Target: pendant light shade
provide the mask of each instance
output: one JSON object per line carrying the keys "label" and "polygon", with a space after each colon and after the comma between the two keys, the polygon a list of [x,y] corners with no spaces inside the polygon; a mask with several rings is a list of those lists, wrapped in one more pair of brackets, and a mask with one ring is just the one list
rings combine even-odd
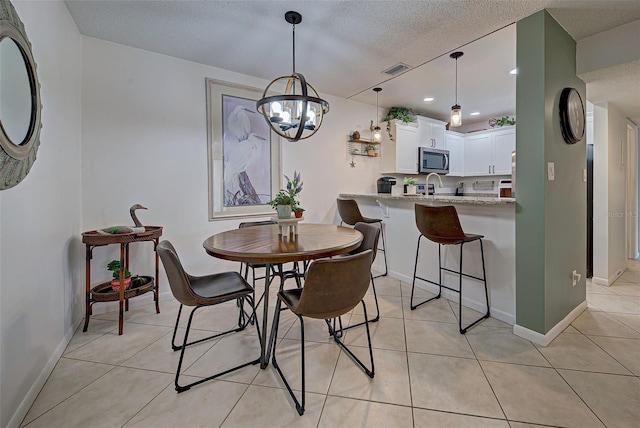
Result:
{"label": "pendant light shade", "polygon": [[462,125],[462,111],[461,107],[458,103],[457,96],[457,59],[463,56],[463,52],[459,51],[451,53],[449,57],[456,60],[455,85],[455,105],[453,105],[451,109],[450,124],[451,127],[458,127]]}
{"label": "pendant light shade", "polygon": [[[295,66],[295,25],[302,21],[301,15],[296,12],[290,11],[285,14],[285,20],[293,26],[293,71],[291,75],[275,78],[266,88],[261,99],[256,102],[257,111],[262,114],[272,129],[279,135],[293,142],[308,138],[318,130],[322,123],[324,115],[329,112],[329,103],[320,98],[316,90],[309,84],[301,73],[296,73]],[[284,93],[267,96],[268,93],[272,93],[284,86]]]}
{"label": "pendant light shade", "polygon": [[377,87],[372,90],[376,92],[376,126],[374,127],[373,140],[376,142],[380,142],[382,137],[381,132],[381,130],[378,124],[378,119],[379,115],[378,112],[379,107],[378,106],[378,96],[380,91],[382,91],[382,88]]}

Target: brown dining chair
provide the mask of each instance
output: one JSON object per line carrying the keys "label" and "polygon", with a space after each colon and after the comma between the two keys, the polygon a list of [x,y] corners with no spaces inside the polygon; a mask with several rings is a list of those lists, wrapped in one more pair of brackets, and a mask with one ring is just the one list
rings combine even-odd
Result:
{"label": "brown dining chair", "polygon": [[383,273],[375,277],[386,276],[388,273],[386,251],[386,243],[384,235],[384,229],[382,219],[364,217],[360,211],[357,202],[353,199],[347,199],[337,198],[337,204],[338,212],[341,218],[341,223],[347,224],[353,226],[358,222],[370,224],[379,224],[381,235],[382,248],[377,248],[382,252],[384,259],[384,273]]}
{"label": "brown dining chair", "polygon": [[[246,366],[259,363],[261,358],[255,359],[218,373],[185,385],[178,384],[185,351],[188,346],[227,334],[244,330],[255,313],[255,309],[253,297],[253,288],[236,272],[224,272],[196,277],[185,272],[175,249],[168,240],[158,243],[157,250],[164,266],[172,293],[180,305],[172,338],[172,347],[174,351],[181,351],[175,378],[175,388],[178,393],[185,391],[196,385],[242,368]],[[189,342],[188,338],[193,318],[196,311],[201,308],[216,305],[237,299],[241,302],[239,312],[238,327],[230,330],[201,339]],[[176,347],[175,340],[183,306],[192,307],[182,345]],[[244,306],[245,302],[251,309],[251,314],[246,313]],[[258,323],[255,323],[259,339],[260,335]]]}
{"label": "brown dining chair", "polygon": [[[370,378],[374,378],[374,365],[372,348],[366,308],[363,298],[368,290],[373,255],[371,249],[357,254],[330,259],[322,259],[312,262],[309,267],[303,289],[281,290],[278,294],[278,298],[275,314],[274,325],[272,362],[290,394],[300,415],[304,414],[305,398],[305,365],[304,324],[303,317],[318,319],[324,319],[335,341]],[[296,397],[277,362],[276,353],[277,332],[278,328],[281,308],[283,304],[297,316],[300,323],[301,339],[301,362],[302,372],[301,381],[302,385],[300,402]],[[371,363],[370,369],[349,350],[340,339],[331,324],[330,320],[345,314],[351,310],[361,302],[363,308]]]}
{"label": "brown dining chair", "polygon": [[[454,206],[438,206],[438,207],[415,204],[415,218],[417,227],[421,234],[418,239],[415,261],[410,305],[411,311],[432,300],[441,298],[442,287],[459,294],[459,332],[464,335],[468,329],[484,319],[488,318],[490,314],[488,293],[482,239],[484,235],[465,234],[461,226],[457,212]],[[463,328],[462,324],[463,276],[484,282],[486,306],[486,313],[475,321]],[[420,247],[420,243],[422,236],[438,244],[439,279],[437,283],[433,281],[417,276],[417,270]],[[479,241],[480,245],[483,274],[482,278],[462,273],[463,251],[463,245],[475,241]],[[437,295],[414,305],[413,301],[416,278],[438,286],[439,290]],[[458,271],[442,267],[441,245],[460,245],[459,260],[459,267]],[[459,284],[458,289],[451,288],[442,284],[442,270],[459,275]]]}
{"label": "brown dining chair", "polygon": [[[372,260],[375,259],[380,233],[380,229],[369,224],[359,222],[355,224],[354,229],[357,230],[363,234],[363,239],[359,247],[347,254],[349,255],[357,254],[368,250],[372,250]],[[339,332],[363,325],[367,322],[377,322],[379,319],[379,308],[374,279],[373,275],[370,271],[371,285],[373,293],[376,310],[376,315],[372,318],[359,323],[349,325],[348,327],[342,327],[341,319],[339,317],[340,327]]]}

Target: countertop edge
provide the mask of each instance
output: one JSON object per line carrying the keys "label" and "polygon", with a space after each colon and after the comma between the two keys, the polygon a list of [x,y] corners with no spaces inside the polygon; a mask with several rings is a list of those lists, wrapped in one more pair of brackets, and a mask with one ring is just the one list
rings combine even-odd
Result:
{"label": "countertop edge", "polygon": [[415,202],[431,202],[448,203],[465,204],[488,205],[515,205],[515,198],[484,197],[464,196],[441,196],[437,195],[419,196],[411,196],[384,194],[358,194],[342,193],[338,196],[342,198],[368,198],[382,200],[393,200]]}

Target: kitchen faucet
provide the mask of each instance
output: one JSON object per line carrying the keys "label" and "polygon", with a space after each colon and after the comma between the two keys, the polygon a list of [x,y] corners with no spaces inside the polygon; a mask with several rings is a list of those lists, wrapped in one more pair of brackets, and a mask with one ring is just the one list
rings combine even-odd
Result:
{"label": "kitchen faucet", "polygon": [[[428,190],[429,184],[429,180],[431,176],[435,175],[437,178],[439,182],[439,186],[438,187],[442,188],[443,186],[443,184],[440,176],[436,173],[431,173],[427,175],[426,180],[426,186]],[[435,195],[435,190],[434,193]]]}

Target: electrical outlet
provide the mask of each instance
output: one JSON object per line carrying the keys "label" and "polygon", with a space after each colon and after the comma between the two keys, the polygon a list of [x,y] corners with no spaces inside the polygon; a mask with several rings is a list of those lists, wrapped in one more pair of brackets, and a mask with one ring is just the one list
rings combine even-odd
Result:
{"label": "electrical outlet", "polygon": [[553,162],[549,162],[548,165],[548,180],[550,181],[554,181],[555,177],[555,166]]}
{"label": "electrical outlet", "polygon": [[578,274],[576,270],[573,270],[572,273],[572,286],[574,286],[579,282],[581,278],[581,274]]}

